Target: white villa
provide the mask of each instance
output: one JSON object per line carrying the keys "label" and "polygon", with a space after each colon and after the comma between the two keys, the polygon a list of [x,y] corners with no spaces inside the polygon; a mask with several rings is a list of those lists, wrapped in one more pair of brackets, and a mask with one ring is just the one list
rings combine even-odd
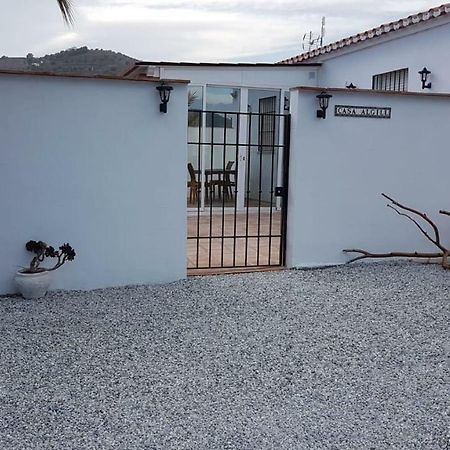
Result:
{"label": "white villa", "polygon": [[[158,62],[138,62],[125,76],[144,80],[148,77],[164,80],[189,80],[188,108],[199,111],[190,113],[188,132],[188,162],[197,175],[191,173],[192,184],[206,182],[205,189],[199,189],[198,198],[191,188],[187,206],[192,214],[208,212],[208,207],[215,207],[215,213],[224,205],[224,213],[256,206],[281,209],[281,200],[275,196],[274,186],[283,186],[284,123],[282,116],[291,112],[290,99],[292,90],[299,87],[321,88],[320,90],[344,89],[357,91],[366,90],[395,93],[450,93],[450,4],[445,4],[375,28],[273,64]],[[226,164],[237,169],[236,179],[229,182],[231,188],[237,187],[236,199],[227,197],[226,201],[214,203],[212,196],[208,199],[209,173],[226,170]],[[276,159],[271,162],[272,154],[261,150],[265,144],[270,146],[271,140]],[[207,111],[227,112],[228,125],[223,128],[223,114],[208,114]],[[272,122],[262,119],[258,114],[278,114]],[[372,114],[384,114],[387,110],[379,110]],[[224,142],[223,130],[226,134],[223,152],[220,147]],[[216,125],[212,127],[211,118],[216,117]],[[198,120],[201,110],[205,120]]]}
{"label": "white villa", "polygon": [[[381,191],[431,214],[449,206],[448,170],[450,158],[447,130],[450,122],[450,4],[445,4],[272,64],[228,64],[173,62],[139,62],[120,78],[0,72],[0,128],[1,140],[0,182],[3,244],[0,260],[0,293],[14,292],[13,278],[15,267],[26,264],[28,256],[23,247],[29,239],[71,243],[77,251],[77,261],[59,272],[53,288],[84,289],[128,284],[171,281],[186,277],[187,269],[228,270],[273,267],[313,267],[345,263],[350,258],[341,251],[346,248],[369,248],[373,251],[430,251],[430,245],[412,225],[387,209]],[[436,220],[445,234],[450,234],[450,220],[437,214]]]}
{"label": "white villa", "polygon": [[[214,104],[215,88],[240,89],[240,102],[235,99],[233,107],[247,112],[248,97],[250,102],[258,95],[253,90],[261,89],[276,92],[277,96],[283,100],[278,107],[281,114],[286,108],[284,98],[289,96],[289,89],[300,86],[313,86],[339,88],[345,88],[351,85],[359,89],[369,89],[404,92],[450,92],[450,3],[442,5],[357,34],[306,53],[291,57],[273,64],[249,64],[161,62],[139,62],[125,75],[131,77],[156,77],[162,79],[175,79],[190,80],[191,89],[202,89],[201,106],[207,108]],[[419,72],[425,67],[430,71],[427,82],[431,82],[430,88],[423,88]]]}

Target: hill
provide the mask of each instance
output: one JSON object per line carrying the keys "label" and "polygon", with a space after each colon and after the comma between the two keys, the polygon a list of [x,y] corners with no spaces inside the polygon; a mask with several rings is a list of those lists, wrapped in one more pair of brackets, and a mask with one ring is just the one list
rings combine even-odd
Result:
{"label": "hill", "polygon": [[99,49],[90,49],[86,47],[72,48],[53,54],[37,57],[30,53],[25,57],[13,58],[5,56],[0,58],[0,70],[14,70],[38,72],[49,72],[65,74],[94,75],[120,75],[130,67],[136,60],[126,55],[114,51]]}

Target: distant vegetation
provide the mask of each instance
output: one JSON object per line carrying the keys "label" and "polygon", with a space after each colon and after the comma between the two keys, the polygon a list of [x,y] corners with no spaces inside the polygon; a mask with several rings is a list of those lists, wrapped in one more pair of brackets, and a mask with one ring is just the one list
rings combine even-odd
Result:
{"label": "distant vegetation", "polygon": [[37,57],[30,53],[26,57],[20,58],[11,58],[6,56],[0,57],[0,70],[14,70],[38,72],[49,72],[63,74],[96,75],[120,75],[126,71],[136,60],[130,57],[120,53],[108,50],[96,49],[88,49],[88,47],[81,47],[79,48],[72,48],[53,54]]}

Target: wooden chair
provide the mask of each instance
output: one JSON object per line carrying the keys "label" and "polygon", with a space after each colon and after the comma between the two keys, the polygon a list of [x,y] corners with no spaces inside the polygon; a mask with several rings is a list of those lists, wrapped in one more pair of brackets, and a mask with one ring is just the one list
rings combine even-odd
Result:
{"label": "wooden chair", "polygon": [[[229,171],[231,171],[235,162],[233,161],[228,161],[225,169],[226,171],[224,174],[222,183],[223,195],[232,199],[233,199],[233,187],[235,190],[236,186],[236,179],[235,174],[230,174]],[[231,180],[231,179],[231,175],[233,175],[235,179]]]}
{"label": "wooden chair", "polygon": [[199,192],[201,191],[201,186],[200,182],[197,181],[196,174],[193,165],[189,162],[187,166],[188,167],[188,171],[190,178],[191,179],[187,182],[187,186],[190,190],[189,201],[190,203],[194,203],[199,200],[198,199]]}
{"label": "wooden chair", "polygon": [[[189,200],[191,204],[192,203],[198,202],[198,196],[201,191],[201,183],[197,179],[196,172],[192,164],[193,163],[188,163],[187,168],[188,166],[188,172],[191,179],[187,182],[187,186],[190,190]],[[213,182],[205,182],[205,187],[206,199],[208,199],[208,194],[214,186]]]}

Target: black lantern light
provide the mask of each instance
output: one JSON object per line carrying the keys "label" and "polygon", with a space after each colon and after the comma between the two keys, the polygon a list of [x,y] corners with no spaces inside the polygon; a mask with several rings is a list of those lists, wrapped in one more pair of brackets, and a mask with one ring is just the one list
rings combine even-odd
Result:
{"label": "black lantern light", "polygon": [[319,100],[319,105],[320,109],[318,110],[317,111],[317,117],[325,119],[326,117],[326,111],[328,107],[329,103],[329,99],[332,98],[332,95],[327,93],[324,91],[319,94],[315,97]]}
{"label": "black lantern light", "polygon": [[170,98],[170,94],[173,89],[173,87],[162,83],[161,85],[156,87],[156,88],[159,92],[160,97],[161,101],[160,108],[160,112],[165,113],[167,113],[167,102],[168,104]]}
{"label": "black lantern light", "polygon": [[431,82],[427,82],[428,77],[431,73],[425,66],[421,71],[417,72],[421,75],[422,89],[427,89],[431,88],[432,85]]}

